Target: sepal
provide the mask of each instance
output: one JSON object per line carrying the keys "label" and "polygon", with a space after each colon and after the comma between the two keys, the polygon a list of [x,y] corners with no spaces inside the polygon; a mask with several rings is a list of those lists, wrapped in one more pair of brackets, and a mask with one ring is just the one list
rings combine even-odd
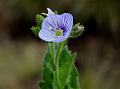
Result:
{"label": "sepal", "polygon": [[31,30],[32,30],[35,35],[38,36],[40,30],[42,25],[42,23],[44,19],[45,18],[41,15],[37,14],[36,17],[36,26],[32,26]]}
{"label": "sepal", "polygon": [[84,30],[84,26],[82,25],[79,24],[81,23],[78,23],[74,25],[70,34],[69,38],[78,38],[76,37],[81,36]]}

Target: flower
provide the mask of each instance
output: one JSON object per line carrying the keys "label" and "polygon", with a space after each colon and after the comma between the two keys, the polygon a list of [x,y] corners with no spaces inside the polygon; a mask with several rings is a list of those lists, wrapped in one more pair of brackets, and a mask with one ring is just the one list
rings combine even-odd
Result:
{"label": "flower", "polygon": [[44,40],[50,42],[57,42],[55,43],[61,42],[65,40],[69,37],[73,24],[73,17],[72,15],[68,13],[64,13],[60,15],[59,14],[55,14],[53,11],[48,8],[47,7],[48,13],[47,15],[46,13],[47,16],[44,20],[42,24],[42,28],[39,32],[39,37]]}

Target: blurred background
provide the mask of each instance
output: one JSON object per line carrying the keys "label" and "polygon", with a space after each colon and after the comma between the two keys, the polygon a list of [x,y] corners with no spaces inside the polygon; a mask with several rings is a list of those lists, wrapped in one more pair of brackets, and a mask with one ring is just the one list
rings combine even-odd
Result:
{"label": "blurred background", "polygon": [[120,32],[120,0],[58,0],[4,0],[0,0],[0,89],[38,89],[38,81],[41,77],[42,64],[46,48],[47,48],[47,43],[41,40],[33,34],[30,29],[35,23],[35,15],[43,12],[47,12],[46,8],[51,8],[52,10],[56,10],[60,13],[67,12],[71,13],[74,17],[74,24],[79,22],[85,26],[85,30],[83,34],[79,38],[75,39],[70,39],[69,44],[70,49],[74,52],[77,51],[77,57],[75,63],[79,71],[80,75],[80,81],[81,89],[120,89]]}

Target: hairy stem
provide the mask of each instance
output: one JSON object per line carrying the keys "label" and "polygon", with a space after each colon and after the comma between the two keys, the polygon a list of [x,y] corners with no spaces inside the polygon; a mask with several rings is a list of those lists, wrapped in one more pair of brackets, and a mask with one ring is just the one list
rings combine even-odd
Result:
{"label": "hairy stem", "polygon": [[55,47],[54,49],[55,45],[52,41],[52,43],[49,43],[50,48],[50,52],[52,56],[52,57],[54,60],[55,62]]}
{"label": "hairy stem", "polygon": [[59,43],[57,46],[57,51],[55,60],[56,68],[56,75],[57,81],[59,88],[60,89],[61,89],[61,87],[59,79],[59,57],[61,52],[63,48],[64,42],[63,43]]}

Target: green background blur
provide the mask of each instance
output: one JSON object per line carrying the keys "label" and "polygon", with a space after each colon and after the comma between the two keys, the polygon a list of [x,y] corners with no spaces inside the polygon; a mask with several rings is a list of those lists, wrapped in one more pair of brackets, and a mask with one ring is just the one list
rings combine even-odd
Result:
{"label": "green background blur", "polygon": [[0,0],[0,89],[38,89],[38,80],[41,79],[42,64],[45,53],[47,46],[47,42],[44,42],[34,35],[30,29],[35,23],[35,15],[43,12],[47,12],[46,8],[51,8],[52,10],[56,10],[60,13],[67,12],[71,13],[74,17],[74,24],[79,22],[85,26],[85,31],[81,36],[76,39],[70,39],[69,43],[69,47],[73,52],[75,51],[77,52],[76,65],[80,74],[80,84],[82,89],[120,89],[120,5],[120,0]]}

